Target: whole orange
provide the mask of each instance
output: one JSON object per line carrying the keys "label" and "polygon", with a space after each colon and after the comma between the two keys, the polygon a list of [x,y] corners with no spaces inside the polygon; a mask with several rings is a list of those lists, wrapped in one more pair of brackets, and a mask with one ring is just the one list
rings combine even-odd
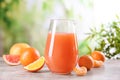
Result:
{"label": "whole orange", "polygon": [[25,48],[22,55],[20,57],[20,61],[23,66],[26,66],[31,63],[35,61],[39,58],[40,58],[40,54],[39,54],[38,50],[35,49],[35,48],[29,47],[31,48]]}
{"label": "whole orange", "polygon": [[17,43],[13,45],[10,49],[10,54],[13,55],[17,55],[21,56],[23,50],[26,48],[31,47],[26,43]]}
{"label": "whole orange", "polygon": [[100,51],[93,51],[91,54],[91,55],[94,60],[103,61],[104,63],[105,59],[105,55]]}

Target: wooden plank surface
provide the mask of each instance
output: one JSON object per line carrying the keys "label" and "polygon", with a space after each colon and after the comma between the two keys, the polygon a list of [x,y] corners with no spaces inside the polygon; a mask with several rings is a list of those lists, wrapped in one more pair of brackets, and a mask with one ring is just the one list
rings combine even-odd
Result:
{"label": "wooden plank surface", "polygon": [[100,68],[94,68],[89,71],[88,71],[87,75],[83,76],[76,76],[74,72],[70,73],[72,74],[66,75],[60,75],[53,73],[52,73],[48,70],[47,66],[43,66],[45,67],[43,69],[36,73],[32,73],[25,70],[24,70],[22,65],[16,66],[10,66],[5,63],[1,57],[0,59],[0,80],[120,80],[120,60],[109,60],[105,62],[104,66],[103,66]]}

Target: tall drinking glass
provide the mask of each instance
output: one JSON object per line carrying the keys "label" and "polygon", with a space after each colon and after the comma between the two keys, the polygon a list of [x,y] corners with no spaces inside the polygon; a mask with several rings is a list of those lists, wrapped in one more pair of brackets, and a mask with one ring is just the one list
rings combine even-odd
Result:
{"label": "tall drinking glass", "polygon": [[65,74],[69,74],[73,69],[76,66],[77,62],[78,52],[77,41],[75,31],[75,25],[73,20],[57,19],[53,20],[51,20],[48,34],[47,39],[45,51],[45,55],[46,63],[49,69],[54,73]]}

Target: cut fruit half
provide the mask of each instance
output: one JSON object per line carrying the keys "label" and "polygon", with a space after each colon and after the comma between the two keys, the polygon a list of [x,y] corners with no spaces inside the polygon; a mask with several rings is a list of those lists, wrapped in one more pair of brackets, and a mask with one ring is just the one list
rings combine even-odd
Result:
{"label": "cut fruit half", "polygon": [[35,72],[39,70],[44,66],[45,62],[45,58],[43,56],[41,57],[32,63],[31,63],[28,65],[23,68],[31,72]]}
{"label": "cut fruit half", "polygon": [[3,55],[3,58],[6,63],[10,65],[19,65],[20,63],[20,56],[18,55],[11,55],[7,54],[9,55]]}

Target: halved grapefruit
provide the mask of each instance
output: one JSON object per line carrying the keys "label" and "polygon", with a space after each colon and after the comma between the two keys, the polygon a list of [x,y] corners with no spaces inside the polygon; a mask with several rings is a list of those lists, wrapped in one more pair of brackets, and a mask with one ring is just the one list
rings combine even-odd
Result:
{"label": "halved grapefruit", "polygon": [[3,58],[6,63],[10,65],[19,65],[20,63],[20,56],[18,55],[11,55],[7,54],[9,55],[3,55]]}
{"label": "halved grapefruit", "polygon": [[32,63],[31,63],[28,65],[23,68],[31,72],[35,72],[39,70],[44,66],[45,62],[45,58],[43,56],[41,57]]}

